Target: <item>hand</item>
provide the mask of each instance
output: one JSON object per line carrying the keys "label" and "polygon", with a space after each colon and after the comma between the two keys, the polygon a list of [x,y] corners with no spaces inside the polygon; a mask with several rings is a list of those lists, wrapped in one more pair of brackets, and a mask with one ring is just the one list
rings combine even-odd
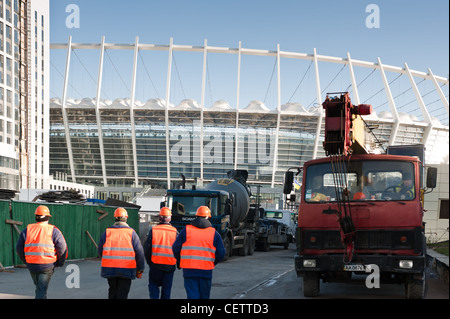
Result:
{"label": "hand", "polygon": [[143,271],[137,271],[136,273],[136,277],[139,279],[141,279],[143,274]]}

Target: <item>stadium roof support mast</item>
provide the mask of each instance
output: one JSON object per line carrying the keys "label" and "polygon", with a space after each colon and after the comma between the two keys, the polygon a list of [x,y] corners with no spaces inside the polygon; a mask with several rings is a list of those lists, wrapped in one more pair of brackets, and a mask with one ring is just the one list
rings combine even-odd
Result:
{"label": "stadium roof support mast", "polygon": [[[322,126],[324,109],[321,106],[319,109],[319,116],[317,122],[316,133],[312,159],[316,159],[319,145],[319,141],[321,128]],[[314,48],[313,59],[315,68],[316,84],[316,92],[317,96],[316,96],[318,103],[321,103],[322,99],[321,95],[320,80],[319,75],[318,62],[316,48]]]}
{"label": "stadium roof support mast", "polygon": [[169,126],[169,105],[170,95],[171,73],[172,64],[173,46],[173,38],[170,38],[169,46],[168,63],[167,78],[166,87],[165,110],[165,115],[166,137],[166,152],[167,174],[167,188],[171,187],[170,157],[170,149]]}
{"label": "stadium roof support mast", "polygon": [[442,90],[438,83],[436,78],[430,68],[428,68],[428,72],[439,96],[447,112],[447,115],[449,115],[449,103],[444,94],[442,91]]}
{"label": "stadium roof support mast", "polygon": [[135,187],[138,187],[139,184],[138,177],[137,150],[136,143],[136,139],[135,120],[134,116],[135,96],[136,79],[137,63],[138,56],[139,50],[139,37],[136,37],[135,41],[134,54],[133,66],[132,79],[131,91],[130,104],[130,114],[131,134],[133,154],[134,179]]}
{"label": "stadium roof support mast", "polygon": [[73,155],[70,136],[68,119],[67,116],[66,104],[67,96],[67,89],[69,77],[70,64],[72,44],[72,38],[73,37],[69,36],[67,47],[66,63],[64,80],[62,98],[62,113],[64,125],[66,144],[68,152],[69,162],[72,180],[72,182],[76,183],[75,171],[74,166]]}
{"label": "stadium roof support mast", "polygon": [[203,61],[202,81],[201,94],[201,99],[200,122],[200,178],[202,182],[204,177],[203,170],[204,172],[204,167],[203,163],[204,157],[203,147],[204,143],[204,126],[203,128],[204,120],[205,95],[206,79],[207,56],[207,41],[205,38],[204,42]]}
{"label": "stadium roof support mast", "polygon": [[348,61],[349,71],[351,79],[352,87],[354,98],[355,104],[357,105],[361,104],[360,101],[357,85],[356,80],[354,75],[353,64],[349,52],[347,52],[347,57]]}
{"label": "stadium roof support mast", "polygon": [[102,171],[103,184],[107,188],[106,168],[105,161],[105,156],[103,138],[103,133],[101,121],[100,110],[100,98],[102,82],[103,65],[104,59],[104,52],[105,36],[102,36],[99,66],[98,73],[97,87],[95,107],[96,120],[97,124],[100,152]]}
{"label": "stadium roof support mast", "polygon": [[280,46],[278,43],[277,48],[277,119],[276,136],[273,155],[273,166],[272,177],[271,186],[273,189],[275,182],[275,177],[277,169],[278,149],[279,129],[280,125],[281,111],[281,90],[280,67]]}
{"label": "stadium roof support mast", "polygon": [[389,142],[389,145],[394,145],[398,130],[400,124],[399,117],[395,103],[395,102],[392,95],[389,84],[386,77],[383,65],[380,58],[378,56],[377,61],[378,59],[378,64],[385,89],[389,104],[392,115],[394,120],[394,124],[392,130]]}
{"label": "stadium roof support mast", "polygon": [[426,107],[422,97],[418,89],[407,63],[404,63],[405,67],[405,71],[406,70],[414,92],[418,103],[422,113],[424,119],[428,124],[427,129],[426,127],[422,140],[422,144],[426,145],[430,134],[433,127],[432,120]]}
{"label": "stadium roof support mast", "polygon": [[235,122],[236,127],[235,134],[235,150],[234,167],[235,171],[237,169],[238,157],[238,139],[239,119],[239,114],[240,94],[240,83],[241,63],[241,41],[239,41],[238,56],[238,60],[237,81],[237,86],[236,111],[236,115],[235,119],[236,123]]}

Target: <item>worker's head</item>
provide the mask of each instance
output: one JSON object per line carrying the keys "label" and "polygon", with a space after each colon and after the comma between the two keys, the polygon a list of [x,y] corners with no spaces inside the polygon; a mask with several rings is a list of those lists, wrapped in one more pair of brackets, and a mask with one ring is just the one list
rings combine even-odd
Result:
{"label": "worker's head", "polygon": [[412,181],[412,177],[411,173],[403,173],[402,176],[402,184],[407,187],[411,187],[413,182]]}
{"label": "worker's head", "polygon": [[206,218],[211,217],[211,213],[210,209],[206,206],[201,206],[197,209],[196,214],[196,216]]}
{"label": "worker's head", "polygon": [[35,211],[35,218],[37,222],[43,222],[48,221],[50,217],[51,217],[49,208],[47,206],[41,205],[37,207]]}
{"label": "worker's head", "polygon": [[119,207],[114,212],[114,217],[116,221],[126,221],[128,217],[128,215],[126,209]]}
{"label": "worker's head", "polygon": [[171,221],[171,217],[172,213],[171,214],[171,209],[167,207],[162,207],[160,210],[159,215],[159,219],[161,223],[169,223]]}

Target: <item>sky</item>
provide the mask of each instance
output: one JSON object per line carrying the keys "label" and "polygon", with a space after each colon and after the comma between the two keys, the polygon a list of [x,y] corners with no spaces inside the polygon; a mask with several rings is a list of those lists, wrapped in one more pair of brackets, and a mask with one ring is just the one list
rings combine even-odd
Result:
{"label": "sky", "polygon": [[[411,69],[426,72],[430,68],[435,75],[449,77],[449,2],[445,0],[420,1],[416,0],[342,0],[338,1],[324,0],[311,1],[295,0],[149,0],[50,0],[50,38],[52,43],[66,43],[70,35],[73,43],[99,43],[103,35],[107,43],[134,43],[137,36],[142,43],[167,45],[172,37],[175,44],[202,46],[206,38],[209,46],[237,48],[240,40],[243,48],[273,50],[280,44],[280,50],[311,54],[315,47],[318,54],[346,58],[349,51],[353,59],[375,62],[379,56],[382,63],[402,67],[406,61]],[[240,108],[244,107],[252,100],[261,100],[271,109],[276,103],[276,58],[242,56]],[[315,82],[314,68],[305,60],[282,59],[280,63],[281,73],[282,103],[299,102],[306,107],[315,105]],[[215,100],[226,99],[232,107],[236,107],[237,55],[220,55],[209,53],[208,58],[208,71],[205,104],[210,106]],[[177,105],[183,98],[192,98],[200,103],[203,54],[177,51],[174,55],[176,65],[172,67],[171,102]],[[136,91],[136,99],[145,101],[150,98],[165,97],[168,51],[140,51]],[[105,58],[102,98],[129,97],[133,54],[131,50],[119,52],[108,50]],[[72,58],[69,94],[75,98],[83,96],[94,97],[98,68],[99,52],[95,50],[78,50]],[[378,72],[372,75],[370,69],[360,68],[354,72],[358,83],[367,77],[359,92],[363,103],[366,98],[381,110],[387,108],[385,93],[375,94],[383,87]],[[321,89],[345,91],[350,84],[349,69],[337,64],[321,63],[319,66]],[[61,75],[64,70],[65,50],[51,50],[51,96],[61,96]],[[396,80],[397,74],[390,74],[387,79],[393,82],[393,93],[405,109],[414,108],[414,103],[409,103],[412,90],[402,94],[409,87],[406,75]],[[74,11],[66,10],[71,3],[79,7],[79,28],[69,27],[66,22]],[[416,80],[423,95],[433,89],[431,82]],[[371,22],[379,22],[378,27],[369,28],[365,21],[372,16]],[[428,97],[430,103],[436,100],[436,92],[431,92]],[[366,9],[372,4],[376,4],[378,12]],[[436,109],[442,108],[442,103],[433,103]],[[448,84],[443,89],[448,96]]]}

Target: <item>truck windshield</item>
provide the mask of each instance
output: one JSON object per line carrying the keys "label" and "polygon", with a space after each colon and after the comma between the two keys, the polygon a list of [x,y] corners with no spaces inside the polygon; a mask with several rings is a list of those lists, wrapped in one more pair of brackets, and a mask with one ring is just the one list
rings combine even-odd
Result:
{"label": "truck windshield", "polygon": [[173,214],[176,214],[188,216],[195,216],[198,207],[202,206],[206,206],[210,208],[212,216],[217,216],[219,212],[218,211],[218,207],[217,203],[218,203],[217,197],[183,196],[174,196],[172,195],[168,197],[168,204],[171,209]]}
{"label": "truck windshield", "polygon": [[309,166],[306,173],[306,180],[304,198],[306,202],[323,202],[336,201],[337,194],[342,194],[343,190],[339,187],[335,187],[335,180],[343,180],[349,192],[348,199],[352,201],[370,200],[374,201],[381,200],[412,200],[416,197],[415,190],[414,167],[413,163],[398,161],[370,160],[372,161],[350,161],[346,171],[338,176],[334,176],[330,163],[323,163]]}

